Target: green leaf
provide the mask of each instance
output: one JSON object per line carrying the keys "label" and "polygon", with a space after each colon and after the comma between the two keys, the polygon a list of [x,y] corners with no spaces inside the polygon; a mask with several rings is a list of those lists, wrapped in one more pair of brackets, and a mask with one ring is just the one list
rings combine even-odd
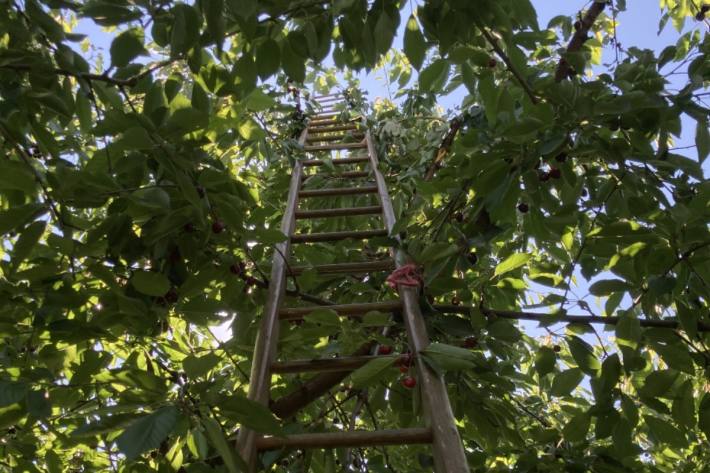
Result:
{"label": "green leaf", "polygon": [[112,65],[116,67],[123,67],[127,65],[138,56],[146,53],[144,46],[144,33],[142,28],[131,28],[118,35],[111,43],[110,50]]}
{"label": "green leaf", "polygon": [[268,39],[256,47],[255,59],[257,72],[260,78],[263,80],[278,72],[281,61],[281,51],[279,45],[274,39],[268,38]]}
{"label": "green leaf", "polygon": [[200,21],[197,11],[192,6],[182,3],[178,3],[172,8],[173,18],[170,44],[171,46],[171,56],[175,57],[186,54],[197,42],[199,37]]}
{"label": "green leaf", "polygon": [[691,430],[695,425],[696,421],[695,408],[695,404],[692,381],[686,381],[680,389],[679,389],[677,397],[673,400],[672,409],[672,415],[674,420],[680,425]]}
{"label": "green leaf", "polygon": [[15,161],[3,160],[2,171],[0,174],[0,190],[18,190],[30,195],[34,193],[37,186],[35,178],[28,166]]}
{"label": "green leaf", "polygon": [[25,397],[28,391],[28,387],[25,383],[5,380],[0,380],[0,407],[4,407],[13,404],[21,402]]}
{"label": "green leaf", "polygon": [[287,238],[285,234],[278,230],[274,229],[256,229],[251,232],[251,234],[259,244],[270,246],[284,241],[286,241]]}
{"label": "green leaf", "polygon": [[135,289],[144,294],[157,297],[165,295],[169,291],[171,286],[170,282],[166,276],[160,273],[145,271],[135,271],[130,281]]}
{"label": "green leaf", "polygon": [[672,344],[662,345],[654,342],[653,348],[661,357],[666,364],[671,368],[685,372],[691,375],[695,375],[695,369],[692,357],[684,345],[676,344]]}
{"label": "green leaf", "polygon": [[671,447],[680,448],[686,448],[688,444],[686,437],[681,431],[670,424],[670,423],[655,416],[645,415],[644,419],[648,427],[650,435],[658,442],[670,445]]}
{"label": "green leaf", "polygon": [[699,162],[703,163],[710,153],[710,124],[706,116],[704,119],[698,119],[696,129],[695,144],[696,144]]}
{"label": "green leaf", "polygon": [[222,358],[211,352],[203,356],[199,357],[192,355],[187,356],[182,362],[185,373],[191,378],[197,378],[203,376],[218,364]]}
{"label": "green leaf", "polygon": [[446,371],[463,370],[471,369],[475,367],[479,364],[479,360],[474,353],[469,350],[463,348],[435,342],[429,345],[426,349],[421,352],[421,355],[432,360],[436,366]]}
{"label": "green leaf", "polygon": [[590,427],[591,417],[587,411],[583,413],[579,413],[573,416],[564,427],[562,433],[566,441],[573,442],[581,442],[585,439]]}
{"label": "green leaf", "polygon": [[557,397],[568,396],[576,386],[577,387],[582,380],[584,376],[583,372],[577,368],[570,368],[555,375],[550,391],[550,394]]}
{"label": "green leaf", "polygon": [[567,340],[570,351],[575,361],[581,370],[586,374],[595,375],[597,371],[601,368],[601,365],[591,346],[577,336],[569,336]]}
{"label": "green leaf", "polygon": [[700,403],[698,413],[698,428],[706,435],[706,439],[710,441],[710,393],[705,393]]}
{"label": "green leaf", "polygon": [[208,417],[203,417],[200,421],[205,430],[205,433],[210,442],[222,459],[229,473],[239,473],[243,471],[247,471],[247,467],[242,459],[240,458],[231,442],[227,439],[219,423],[213,419]]}
{"label": "green leaf", "polygon": [[637,347],[642,335],[642,329],[639,321],[631,312],[624,312],[620,317],[615,329],[616,339],[617,343],[621,346],[627,346],[634,349]]}
{"label": "green leaf", "polygon": [[259,432],[277,435],[282,435],[283,431],[279,422],[274,416],[272,412],[266,406],[239,395],[221,396],[219,405],[224,415],[240,423],[249,428]]}
{"label": "green leaf", "polygon": [[15,207],[12,207],[7,210],[0,211],[0,235],[3,235],[23,225],[32,218],[36,218],[47,212],[42,204],[26,204]]}
{"label": "green leaf", "polygon": [[592,295],[599,296],[604,296],[610,294],[614,292],[622,292],[631,289],[630,285],[624,281],[616,279],[612,279],[610,280],[603,280],[597,281],[590,286],[589,291]]}
{"label": "green leaf", "polygon": [[244,106],[249,110],[256,112],[266,110],[274,106],[276,102],[272,97],[266,94],[260,89],[254,89],[244,100]]}
{"label": "green leaf", "polygon": [[396,360],[396,357],[380,357],[372,360],[356,370],[349,376],[354,389],[365,387],[379,380],[384,373],[393,365]]}
{"label": "green leaf", "polygon": [[536,355],[535,362],[535,368],[540,376],[544,376],[549,373],[553,372],[556,365],[556,354],[552,348],[546,347],[541,347],[538,351]]}
{"label": "green leaf", "polygon": [[120,451],[125,455],[128,460],[133,460],[146,451],[158,448],[172,431],[176,424],[180,415],[179,410],[174,406],[166,406],[146,416],[142,417],[134,422],[116,439],[116,443]]}
{"label": "green leaf", "polygon": [[32,249],[36,246],[44,232],[46,227],[46,222],[42,221],[35,221],[26,227],[22,232],[13,247],[12,256],[12,262],[14,267],[17,268],[22,261],[31,253]]}
{"label": "green leaf", "polygon": [[448,76],[449,68],[449,62],[442,59],[438,59],[425,68],[420,74],[419,79],[419,83],[420,87],[423,92],[435,92],[442,88],[444,82]]}
{"label": "green leaf", "polygon": [[426,55],[426,43],[423,35],[420,30],[419,26],[414,15],[411,15],[407,22],[403,40],[403,49],[405,54],[414,68],[420,70]]}
{"label": "green leaf", "polygon": [[494,276],[499,276],[506,273],[521,267],[527,263],[532,257],[532,254],[522,253],[514,253],[508,257],[503,261],[497,265],[494,271]]}

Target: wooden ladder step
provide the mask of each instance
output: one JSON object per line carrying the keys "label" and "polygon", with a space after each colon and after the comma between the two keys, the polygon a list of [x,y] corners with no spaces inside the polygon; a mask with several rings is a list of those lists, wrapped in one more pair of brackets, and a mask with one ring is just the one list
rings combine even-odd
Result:
{"label": "wooden ladder step", "polygon": [[310,145],[304,146],[304,151],[326,151],[333,150],[356,149],[362,149],[367,147],[367,144],[363,142],[359,142],[357,143],[328,144],[320,145]]}
{"label": "wooden ladder step", "polygon": [[347,125],[342,125],[326,127],[309,127],[308,130],[309,135],[312,134],[330,133],[332,132],[341,131],[354,130],[359,127],[355,124],[345,124]]}
{"label": "wooden ladder step", "polygon": [[385,358],[395,359],[403,355],[371,355],[369,356],[350,356],[331,358],[327,358],[307,359],[284,362],[274,362],[271,366],[271,372],[280,374],[289,373],[324,372],[333,372],[352,371],[361,367],[374,359]]}
{"label": "wooden ladder step", "polygon": [[316,122],[322,120],[332,119],[341,115],[341,111],[335,112],[331,111],[327,113],[319,113],[313,116],[311,120],[311,122]]}
{"label": "wooden ladder step", "polygon": [[296,219],[327,218],[331,217],[352,216],[377,214],[381,213],[382,209],[383,208],[379,205],[372,206],[350,207],[326,209],[304,210],[296,211],[295,216]]}
{"label": "wooden ladder step", "polygon": [[330,188],[307,190],[300,191],[298,195],[302,198],[311,197],[340,196],[347,195],[368,194],[377,193],[379,188],[375,185],[371,186],[357,187]]}
{"label": "wooden ladder step", "polygon": [[392,312],[401,310],[402,304],[400,300],[385,301],[370,303],[360,303],[342,304],[323,306],[297,307],[293,308],[281,308],[279,312],[279,318],[283,320],[299,320],[315,310],[322,309],[334,310],[338,315],[347,316],[361,316],[373,311],[386,312]]}
{"label": "wooden ladder step", "polygon": [[375,237],[387,236],[389,232],[385,229],[379,229],[377,230],[343,231],[302,234],[295,234],[291,236],[291,243],[298,243],[323,242],[338,241],[348,239],[367,239]]}
{"label": "wooden ladder step", "polygon": [[368,171],[344,171],[346,172],[334,173],[324,173],[304,174],[300,177],[304,180],[318,176],[329,179],[340,179],[359,178],[368,177],[372,174]]}
{"label": "wooden ladder step", "polygon": [[309,128],[318,127],[322,127],[334,125],[342,125],[353,122],[360,119],[360,117],[352,117],[345,121],[338,119],[323,119],[317,120],[313,119],[309,121],[308,126]]}
{"label": "wooden ladder step", "polygon": [[310,266],[295,266],[290,268],[292,275],[297,276],[308,270],[312,269],[321,274],[355,274],[368,273],[378,271],[390,271],[395,269],[395,262],[391,259],[382,260],[359,262],[336,263]]}
{"label": "wooden ladder step", "polygon": [[[357,163],[368,162],[370,158],[367,156],[359,156],[355,157],[335,159],[330,161],[333,165],[341,165]],[[319,166],[324,165],[326,161],[317,159],[307,160],[302,161],[303,166]]]}
{"label": "wooden ladder step", "polygon": [[346,431],[327,433],[315,433],[295,434],[284,437],[267,436],[257,437],[256,446],[258,450],[273,450],[283,448],[322,448],[357,447],[414,444],[424,444],[431,443],[433,438],[431,428],[407,428],[399,429],[368,431]]}
{"label": "wooden ladder step", "polygon": [[339,91],[335,93],[327,94],[320,96],[313,96],[312,99],[315,100],[331,99],[340,97],[342,95]]}
{"label": "wooden ladder step", "polygon": [[310,136],[307,136],[307,142],[325,142],[340,141],[347,138],[359,138],[361,139],[365,136],[361,133],[357,134],[347,135],[342,134],[340,135]]}

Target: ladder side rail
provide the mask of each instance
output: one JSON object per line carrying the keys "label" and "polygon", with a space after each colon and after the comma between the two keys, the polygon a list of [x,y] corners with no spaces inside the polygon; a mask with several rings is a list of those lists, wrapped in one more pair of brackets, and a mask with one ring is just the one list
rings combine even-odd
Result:
{"label": "ladder side rail", "polygon": [[[298,205],[298,195],[301,185],[303,170],[303,165],[299,159],[293,167],[286,207],[281,224],[281,231],[288,237],[285,241],[277,244],[272,257],[272,265],[266,303],[255,345],[250,376],[248,399],[268,406],[271,380],[271,365],[275,358],[279,335],[279,312],[286,288],[287,264],[285,260],[290,252],[290,237],[293,233],[295,228],[295,215]],[[237,437],[237,448],[238,452],[247,464],[251,473],[257,471],[257,454],[256,441],[258,436],[256,432],[242,426]],[[306,127],[300,136],[299,143],[303,146],[308,134]]]}
{"label": "ladder side rail", "polygon": [[[433,448],[435,468],[436,473],[468,473],[469,469],[462,443],[450,403],[444,379],[419,360],[416,365],[423,402],[425,415],[433,434]],[[398,290],[403,306],[403,316],[413,354],[417,355],[430,344],[423,316],[418,302],[419,294],[418,288],[399,285]],[[380,170],[376,150],[369,129],[365,136],[372,169],[379,192],[386,229],[391,233],[396,221],[391,201],[384,178]],[[396,248],[394,258],[398,268],[408,263],[408,256],[401,250]],[[398,239],[398,236],[390,235]]]}

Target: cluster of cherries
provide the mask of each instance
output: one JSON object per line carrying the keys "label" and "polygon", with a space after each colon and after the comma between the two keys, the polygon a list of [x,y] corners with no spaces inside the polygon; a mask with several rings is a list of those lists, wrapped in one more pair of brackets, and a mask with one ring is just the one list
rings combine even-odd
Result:
{"label": "cluster of cherries", "polygon": [[[414,388],[417,384],[417,379],[408,374],[411,368],[414,364],[414,359],[411,353],[407,352],[398,358],[395,363],[399,368],[400,372],[408,375],[401,379],[401,384],[408,389]],[[377,353],[380,355],[390,355],[393,351],[393,347],[388,345],[379,345]]]}
{"label": "cluster of cherries", "polygon": [[258,280],[252,276],[247,273],[246,269],[246,265],[243,261],[239,261],[230,265],[229,269],[232,274],[241,278],[245,283],[245,289],[258,285]]}

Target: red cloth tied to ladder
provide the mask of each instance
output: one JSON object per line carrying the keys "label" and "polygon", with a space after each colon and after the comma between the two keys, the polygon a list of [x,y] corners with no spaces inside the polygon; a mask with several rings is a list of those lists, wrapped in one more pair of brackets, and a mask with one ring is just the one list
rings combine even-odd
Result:
{"label": "red cloth tied to ladder", "polygon": [[398,285],[417,287],[423,284],[422,276],[418,268],[415,264],[407,264],[395,270],[387,277],[386,282],[391,289],[396,290]]}

